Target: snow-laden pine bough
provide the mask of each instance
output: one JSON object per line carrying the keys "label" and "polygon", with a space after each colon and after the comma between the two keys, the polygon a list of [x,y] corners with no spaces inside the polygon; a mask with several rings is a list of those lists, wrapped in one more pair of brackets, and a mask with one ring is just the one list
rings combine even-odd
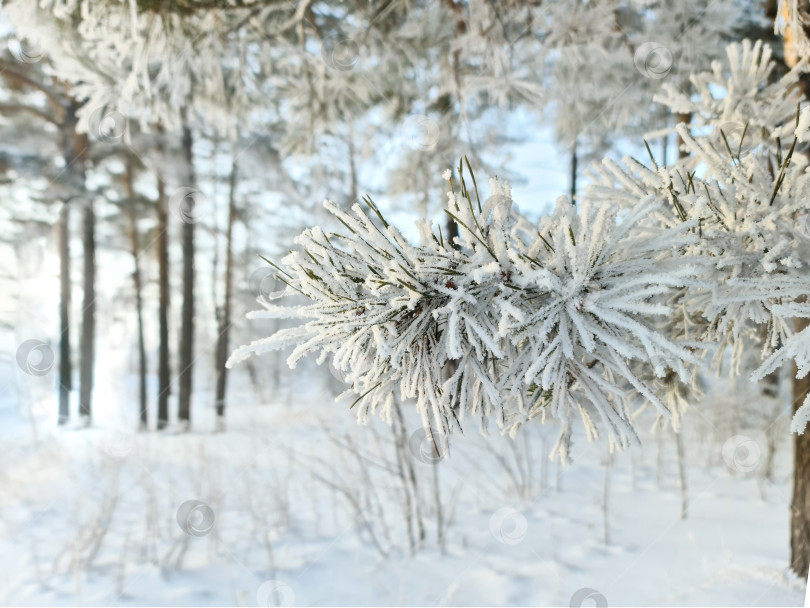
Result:
{"label": "snow-laden pine bough", "polygon": [[[714,350],[713,366],[719,370],[728,346],[732,353],[730,372],[735,375],[749,373],[755,382],[790,360],[796,363],[798,380],[807,375],[810,332],[802,328],[810,314],[810,176],[807,171],[810,134],[810,113],[799,84],[809,65],[803,60],[780,78],[771,77],[776,67],[769,46],[744,40],[727,46],[725,65],[715,62],[709,71],[693,74],[690,79],[697,93],[688,96],[667,83],[656,99],[677,115],[690,117],[690,122],[674,127],[686,154],[671,166],[658,166],[650,151],[651,167],[626,157],[620,165],[607,159],[591,176],[591,185],[585,195],[591,200],[631,209],[641,197],[652,195],[667,202],[654,214],[654,220],[668,227],[690,219],[699,221],[699,240],[686,248],[685,253],[705,259],[705,272],[700,281],[673,296],[679,315],[668,320],[667,335],[694,338]],[[799,395],[791,430],[802,434],[810,414],[810,397]],[[743,354],[760,345],[762,364],[757,370],[743,370]]]}
{"label": "snow-laden pine bough", "polygon": [[[483,432],[492,418],[500,429],[513,432],[528,419],[548,416],[561,422],[561,435],[553,452],[567,462],[574,414],[582,418],[589,438],[597,436],[597,418],[613,443],[623,446],[638,441],[630,416],[631,396],[640,395],[666,417],[673,415],[650,384],[631,369],[631,361],[641,362],[661,377],[673,371],[682,382],[689,382],[700,344],[667,337],[652,320],[673,313],[663,300],[673,289],[685,287],[699,278],[702,265],[682,252],[698,239],[696,220],[665,228],[646,221],[663,203],[648,195],[631,211],[619,214],[619,207],[587,203],[578,209],[562,197],[553,214],[535,227],[514,211],[509,184],[491,179],[492,194],[484,201],[468,189],[461,171],[459,187],[449,191],[446,212],[460,226],[460,237],[446,242],[439,226],[420,221],[421,244],[411,245],[368,198],[366,210],[356,203],[349,214],[328,200],[325,208],[346,228],[342,235],[308,228],[295,240],[300,249],[289,254],[276,269],[287,288],[262,302],[266,310],[251,314],[252,318],[295,317],[306,322],[236,350],[229,366],[254,353],[295,346],[287,362],[292,366],[309,353],[317,352],[319,364],[327,359],[344,374],[361,422],[376,411],[388,419],[394,398],[414,399],[427,433],[436,432],[442,442],[470,416],[478,421]],[[272,298],[303,293],[311,303],[298,307],[274,306]]]}
{"label": "snow-laden pine bough", "polygon": [[[752,379],[759,379],[790,358],[798,364],[798,378],[810,372],[810,331],[793,332],[795,319],[809,317],[810,197],[806,158],[796,150],[810,135],[810,109],[797,109],[797,68],[773,86],[759,86],[773,68],[768,48],[746,42],[728,46],[729,70],[724,81],[720,65],[692,79],[706,91],[690,110],[697,130],[680,124],[677,131],[690,155],[669,166],[647,166],[629,157],[620,164],[605,160],[577,208],[560,198],[553,214],[534,226],[515,211],[508,184],[491,179],[492,195],[482,204],[473,176],[473,192],[467,188],[460,163],[457,188],[452,182],[445,211],[461,228],[453,243],[445,241],[439,226],[420,221],[421,244],[412,246],[369,199],[346,212],[328,200],[324,205],[347,230],[342,235],[311,228],[297,238],[299,248],[276,267],[287,288],[273,297],[302,294],[312,303],[298,307],[274,306],[268,299],[256,317],[294,317],[306,322],[236,350],[231,365],[253,353],[294,346],[290,366],[313,351],[344,374],[362,423],[376,410],[387,419],[395,396],[415,400],[427,434],[436,431],[441,442],[469,416],[478,420],[484,433],[492,417],[500,430],[514,433],[524,422],[537,416],[559,420],[562,433],[552,453],[567,462],[574,416],[581,417],[589,440],[597,435],[597,420],[613,445],[622,447],[637,441],[630,409],[648,403],[676,426],[696,382],[701,357],[712,348],[717,366],[730,345],[737,374],[743,348],[760,340],[764,362]],[[795,415],[792,430],[802,433],[810,411],[810,397]],[[684,99],[663,99],[676,112],[683,112]],[[745,125],[733,134],[728,127]]]}

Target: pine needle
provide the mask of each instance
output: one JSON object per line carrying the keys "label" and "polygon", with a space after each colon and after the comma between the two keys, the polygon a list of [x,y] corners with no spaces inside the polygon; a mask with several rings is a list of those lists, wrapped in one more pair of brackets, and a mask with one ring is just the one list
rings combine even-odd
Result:
{"label": "pine needle", "polygon": [[497,258],[490,248],[487,243],[480,238],[474,231],[449,210],[445,209],[444,211],[455,221],[460,225],[464,227],[468,232],[480,242],[490,254],[493,258],[497,260]]}
{"label": "pine needle", "polygon": [[645,138],[643,141],[649,155],[651,161],[655,169],[658,171],[659,167],[655,159],[648,143]]}
{"label": "pine needle", "polygon": [[382,383],[383,382],[379,382],[364,393],[354,401],[351,405],[349,409],[351,409],[360,401],[374,390],[379,387]]}
{"label": "pine needle", "polygon": [[272,261],[265,257],[260,254],[258,254],[259,257],[274,268],[291,279],[295,278]]}
{"label": "pine needle", "polygon": [[479,211],[479,213],[482,213],[482,208],[479,193],[475,176],[468,159],[466,155],[463,156],[464,160],[467,166],[474,184],[475,193],[476,193],[477,200]]}

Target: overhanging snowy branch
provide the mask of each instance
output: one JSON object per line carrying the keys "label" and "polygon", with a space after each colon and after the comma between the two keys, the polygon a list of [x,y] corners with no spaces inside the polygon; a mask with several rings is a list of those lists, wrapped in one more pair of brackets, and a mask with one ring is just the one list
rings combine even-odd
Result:
{"label": "overhanging snowy branch", "polygon": [[438,227],[420,222],[421,243],[414,247],[386,220],[370,199],[365,210],[356,204],[348,214],[327,200],[326,208],[347,230],[342,235],[309,228],[295,240],[300,247],[285,258],[276,275],[289,286],[281,295],[304,294],[312,303],[289,311],[264,302],[269,314],[294,315],[307,322],[236,350],[229,366],[252,354],[295,345],[288,361],[291,366],[309,353],[319,353],[318,362],[329,359],[345,376],[362,422],[375,410],[388,417],[395,393],[415,400],[427,432],[431,426],[443,439],[467,417],[478,419],[483,431],[492,417],[502,430],[514,430],[531,417],[547,415],[562,422],[561,436],[555,451],[567,461],[573,413],[578,412],[592,435],[597,431],[593,419],[597,417],[612,441],[624,446],[637,440],[627,412],[626,396],[639,393],[667,417],[670,412],[654,390],[630,369],[629,360],[644,362],[660,378],[671,370],[686,382],[688,364],[699,362],[690,345],[671,340],[657,329],[651,319],[670,314],[665,297],[671,289],[685,285],[700,273],[700,263],[677,254],[697,239],[695,220],[664,229],[646,221],[661,204],[651,196],[643,199],[631,213],[618,217],[618,206],[587,204],[577,209],[561,198],[553,215],[534,227],[514,212],[509,184],[491,179],[492,195],[482,203],[462,180],[461,187],[448,193],[447,213],[460,225],[461,237],[447,243]]}

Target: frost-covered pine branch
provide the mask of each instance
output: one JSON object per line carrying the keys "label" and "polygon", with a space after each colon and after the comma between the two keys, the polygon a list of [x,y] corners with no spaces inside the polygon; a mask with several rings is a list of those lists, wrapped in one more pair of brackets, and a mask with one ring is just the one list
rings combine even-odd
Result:
{"label": "frost-covered pine branch", "polygon": [[[672,414],[648,383],[631,370],[630,361],[640,361],[659,377],[673,372],[684,381],[690,380],[689,365],[699,363],[693,344],[671,339],[656,329],[652,319],[673,313],[661,299],[671,290],[688,284],[701,274],[701,264],[680,254],[698,240],[696,220],[665,228],[647,221],[662,205],[654,196],[644,196],[629,213],[619,215],[619,206],[587,203],[577,209],[562,197],[553,214],[535,227],[519,216],[513,206],[509,185],[493,178],[491,196],[481,203],[477,188],[469,190],[462,175],[461,185],[449,192],[445,211],[460,225],[461,235],[452,243],[445,241],[439,226],[420,221],[421,243],[411,245],[368,199],[366,211],[356,204],[348,214],[328,200],[324,205],[345,228],[343,235],[310,228],[295,239],[300,248],[286,257],[277,269],[287,288],[276,296],[303,294],[311,303],[300,307],[277,306],[266,300],[256,317],[294,317],[305,322],[236,350],[228,364],[274,349],[294,347],[288,361],[291,366],[309,353],[317,353],[319,363],[328,360],[344,375],[362,423],[375,411],[388,418],[395,394],[415,401],[427,434],[435,430],[442,440],[471,417],[485,430],[492,419],[502,431],[513,431],[532,417],[551,417],[561,422],[561,434],[554,452],[567,462],[574,415],[581,417],[590,438],[602,427],[612,442],[624,446],[637,441],[625,398],[632,393],[642,394],[664,417]],[[444,368],[452,361],[456,370],[447,378]]]}
{"label": "frost-covered pine branch", "polygon": [[[776,67],[770,46],[759,41],[744,40],[725,47],[725,58],[711,62],[711,69],[692,73],[689,77],[690,87],[678,87],[666,81],[655,100],[668,108],[671,113],[689,116],[688,127],[694,132],[702,132],[709,136],[708,140],[722,155],[728,150],[735,156],[761,146],[773,151],[784,141],[790,142],[792,138],[797,105],[802,98],[799,82],[801,74],[807,71],[807,62],[803,61],[778,79],[772,77]],[[680,162],[693,168],[702,159],[690,155]],[[661,133],[650,133],[650,137]]]}
{"label": "frost-covered pine branch", "polygon": [[[770,339],[773,345],[773,351],[752,374],[751,378],[754,382],[761,380],[789,361],[795,362],[797,371],[796,378],[801,379],[810,374],[810,327],[806,327],[797,333],[794,332],[794,320],[798,318],[810,319],[810,282],[806,275],[802,277],[788,277],[770,278],[758,281],[741,279],[734,282],[734,293],[725,297],[727,302],[762,307],[773,322]],[[802,435],[810,418],[810,394],[796,411],[791,424],[791,431]]]}
{"label": "frost-covered pine branch", "polygon": [[[732,347],[732,372],[740,374],[744,348],[761,341],[763,366],[773,372],[775,365],[793,357],[801,369],[808,333],[792,334],[793,319],[803,316],[805,292],[797,292],[795,285],[810,285],[807,262],[810,257],[810,237],[807,218],[810,211],[810,178],[807,174],[806,142],[810,133],[810,109],[800,106],[797,80],[804,66],[797,67],[780,80],[769,82],[774,67],[768,47],[745,42],[728,46],[726,66],[715,62],[712,71],[691,77],[699,95],[687,98],[671,88],[660,99],[675,113],[692,112],[693,123],[677,127],[689,156],[671,165],[658,167],[651,153],[651,168],[629,157],[620,164],[607,160],[593,175],[592,185],[584,197],[598,202],[614,201],[631,210],[639,197],[652,194],[668,201],[654,217],[662,225],[673,226],[685,221],[698,221],[700,238],[686,252],[711,260],[703,277],[682,293],[681,329],[690,326],[702,342],[716,342],[715,364],[720,365],[727,345]],[[804,428],[798,414],[793,428]],[[756,372],[754,380],[770,372]]]}

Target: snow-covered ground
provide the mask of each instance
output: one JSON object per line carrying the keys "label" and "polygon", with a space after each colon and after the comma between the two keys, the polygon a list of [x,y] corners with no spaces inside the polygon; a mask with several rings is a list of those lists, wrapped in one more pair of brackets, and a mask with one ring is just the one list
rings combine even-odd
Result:
{"label": "snow-covered ground", "polygon": [[[576,464],[560,472],[555,464],[543,465],[543,452],[553,444],[553,430],[536,425],[511,448],[505,438],[481,439],[474,428],[453,443],[451,457],[433,465],[412,457],[425,539],[418,552],[409,551],[403,514],[403,486],[397,473],[391,430],[378,420],[369,428],[355,426],[351,414],[314,391],[281,394],[270,404],[253,405],[247,393],[232,400],[227,433],[213,433],[209,407],[195,412],[197,430],[189,434],[133,433],[109,419],[90,429],[59,430],[52,425],[50,404],[21,409],[7,402],[0,421],[0,604],[23,605],[575,605],[803,605],[806,583],[789,572],[790,441],[787,433],[777,452],[772,483],[760,479],[764,449],[737,453],[730,469],[728,444],[701,436],[697,430],[686,433],[688,517],[681,520],[681,495],[673,435],[646,436],[644,449],[617,454],[612,465],[605,518],[606,445],[576,440],[573,453]],[[435,477],[437,472],[445,530],[444,548],[436,540]],[[416,420],[408,417],[409,435],[417,429]]]}

